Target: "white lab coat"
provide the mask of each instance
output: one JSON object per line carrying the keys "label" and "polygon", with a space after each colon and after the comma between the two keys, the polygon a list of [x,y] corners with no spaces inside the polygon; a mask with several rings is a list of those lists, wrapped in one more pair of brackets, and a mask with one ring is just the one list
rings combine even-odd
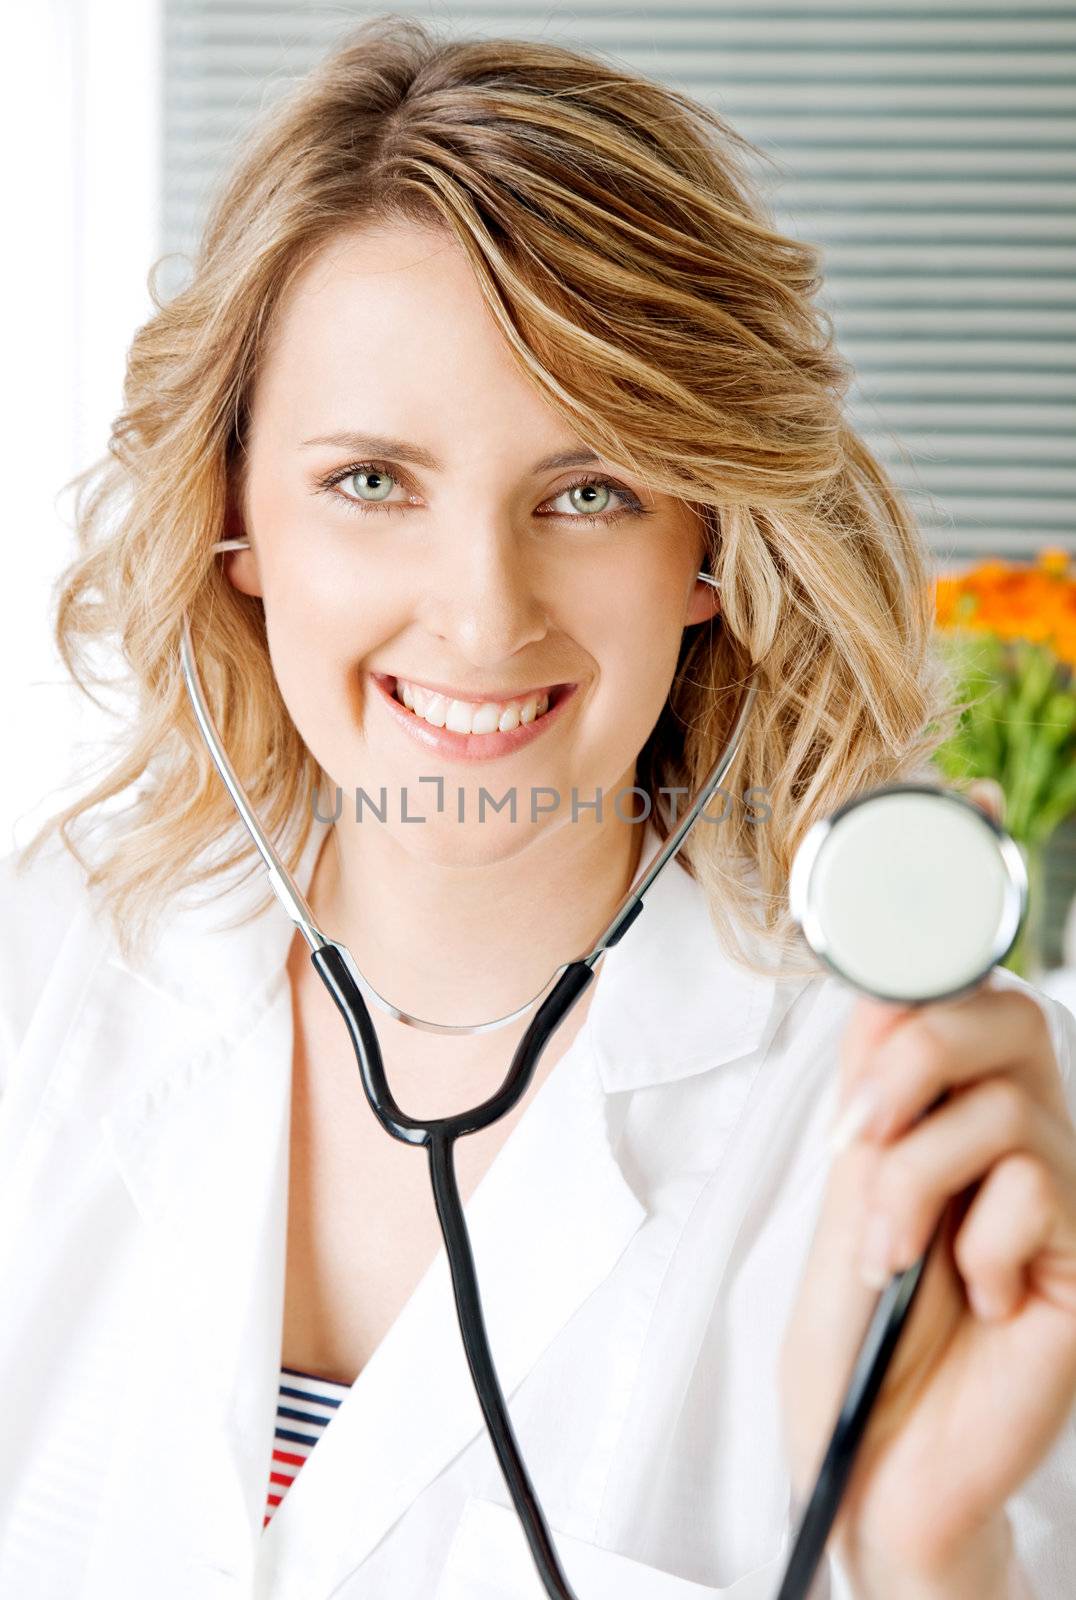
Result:
{"label": "white lab coat", "polygon": [[[38,1600],[539,1600],[543,1592],[491,1450],[466,1368],[442,1251],[352,1388],[263,1533],[283,1322],[292,1018],[284,961],[294,928],[277,905],[243,929],[224,928],[263,880],[174,909],[152,957],[136,970],[122,962],[73,860],[56,850],[20,877],[0,862],[0,1029],[7,1081],[0,1107],[0,1595]],[[599,966],[589,1014],[573,1045],[535,1094],[466,1208],[494,1356],[524,1458],[578,1600],[772,1600],[790,1545],[789,1483],[780,1441],[777,1354],[821,1201],[836,1088],[836,1051],[851,999],[835,981],[750,977],[721,956],[698,885],[673,861],[647,896],[644,912]],[[1076,1411],[1055,1448],[1008,1508],[1038,1600],[1076,1596]],[[1073,1018],[1046,1001],[1074,1104]],[[828,1559],[820,1589],[848,1599],[845,1577]],[[323,834],[318,826],[297,877],[305,889]],[[658,842],[648,827],[643,865]]]}

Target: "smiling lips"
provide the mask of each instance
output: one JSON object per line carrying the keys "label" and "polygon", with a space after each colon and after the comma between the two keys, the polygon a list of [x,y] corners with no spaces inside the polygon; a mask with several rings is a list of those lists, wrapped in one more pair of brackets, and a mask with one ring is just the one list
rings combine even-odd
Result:
{"label": "smiling lips", "polygon": [[396,679],[394,694],[396,699],[430,725],[462,734],[491,734],[497,731],[506,732],[535,721],[548,710],[553,690],[540,690],[514,699],[476,701],[451,698],[410,680]]}
{"label": "smiling lips", "polygon": [[445,757],[468,761],[493,759],[511,754],[541,735],[554,724],[579,686],[574,683],[556,684],[514,699],[460,700],[414,682],[374,672],[370,677],[379,697],[401,727],[427,749]]}

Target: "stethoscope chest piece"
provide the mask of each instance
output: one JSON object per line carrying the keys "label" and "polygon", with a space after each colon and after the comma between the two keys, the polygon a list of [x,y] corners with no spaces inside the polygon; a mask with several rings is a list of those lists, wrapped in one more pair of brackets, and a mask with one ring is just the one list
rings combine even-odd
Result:
{"label": "stethoscope chest piece", "polygon": [[883,1000],[916,1004],[954,995],[974,986],[1010,951],[1026,911],[1027,879],[1023,859],[1013,839],[975,804],[953,791],[916,784],[899,784],[871,791],[850,802],[809,830],[795,856],[789,886],[791,912],[812,949],[829,968],[858,989]]}

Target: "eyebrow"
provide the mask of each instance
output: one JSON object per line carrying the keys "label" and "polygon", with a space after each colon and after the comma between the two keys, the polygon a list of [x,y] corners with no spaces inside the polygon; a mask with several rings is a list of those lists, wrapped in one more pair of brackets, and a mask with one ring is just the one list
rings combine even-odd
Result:
{"label": "eyebrow", "polygon": [[[443,471],[443,467],[436,457],[422,447],[409,441],[380,436],[343,431],[302,441],[301,448],[325,445],[346,449],[356,454],[389,456],[416,464],[435,472]],[[545,457],[535,463],[532,470],[535,474],[559,469],[600,463],[601,458],[590,450],[568,450]]]}

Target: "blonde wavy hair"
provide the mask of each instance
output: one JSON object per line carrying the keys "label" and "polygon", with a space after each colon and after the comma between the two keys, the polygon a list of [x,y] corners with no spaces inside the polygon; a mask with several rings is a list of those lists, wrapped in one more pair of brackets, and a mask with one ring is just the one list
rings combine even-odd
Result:
{"label": "blonde wavy hair", "polygon": [[[54,631],[64,663],[82,691],[107,681],[89,662],[95,643],[118,649],[135,708],[92,787],[47,822],[21,853],[26,860],[56,831],[103,895],[128,958],[177,892],[260,863],[204,748],[183,683],[178,652],[181,612],[188,611],[206,693],[233,764],[290,868],[305,848],[323,775],[290,718],[271,670],[262,602],[234,589],[210,551],[242,489],[250,395],[276,312],[291,282],[318,250],[369,215],[447,227],[466,252],[483,295],[522,371],[585,443],[700,511],[722,599],[720,619],[687,629],[668,700],[637,762],[659,836],[669,836],[667,789],[698,791],[729,731],[750,664],[758,666],[759,699],[727,788],[763,787],[770,820],[737,803],[723,824],[693,828],[681,858],[705,890],[714,926],[733,957],[765,970],[789,960],[787,881],[793,852],[810,824],[856,792],[920,766],[939,734],[925,557],[917,527],[899,491],[843,415],[852,366],[836,351],[831,318],[812,302],[822,283],[820,249],[780,233],[747,172],[751,144],[709,108],[594,55],[539,41],[440,39],[423,24],[388,14],[361,24],[253,126],[214,201],[187,286],[164,305],[149,275],[155,312],[134,337],[107,456],[73,480],[79,553],[58,582]],[[72,826],[119,810],[122,822],[92,862],[81,854]]]}

